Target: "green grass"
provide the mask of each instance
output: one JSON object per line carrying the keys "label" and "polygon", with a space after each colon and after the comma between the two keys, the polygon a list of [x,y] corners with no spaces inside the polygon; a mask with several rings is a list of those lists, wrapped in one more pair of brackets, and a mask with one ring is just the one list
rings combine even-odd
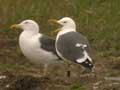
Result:
{"label": "green grass", "polygon": [[84,86],[77,83],[75,83],[70,86],[70,90],[86,90]]}
{"label": "green grass", "polygon": [[4,32],[8,33],[7,35],[10,37],[16,37],[18,32],[11,31],[9,28],[10,25],[14,23],[18,23],[26,19],[32,19],[38,22],[40,26],[41,32],[47,34],[51,33],[49,32],[55,28],[51,26],[50,26],[48,22],[48,19],[52,18],[56,18],[59,19],[66,16],[71,17],[76,21],[77,26],[77,30],[87,36],[88,40],[89,39],[92,46],[94,50],[98,53],[102,53],[102,55],[107,56],[115,56],[115,57],[120,55],[120,29],[119,31],[120,27],[120,0],[61,0],[26,0],[28,1],[22,0],[0,0],[0,34],[2,34]]}
{"label": "green grass", "polygon": [[26,64],[22,65],[15,64],[5,63],[6,64],[0,63],[0,70],[18,70],[22,69],[20,70],[24,69],[31,68],[32,65],[24,65]]}

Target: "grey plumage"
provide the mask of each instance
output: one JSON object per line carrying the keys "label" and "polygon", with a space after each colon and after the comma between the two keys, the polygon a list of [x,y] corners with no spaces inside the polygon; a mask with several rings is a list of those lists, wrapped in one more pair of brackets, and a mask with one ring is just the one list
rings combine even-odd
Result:
{"label": "grey plumage", "polygon": [[[81,34],[77,32],[72,32],[74,31],[70,32],[64,34],[60,36],[59,37],[56,43],[56,47],[60,54],[66,59],[70,60],[74,62],[78,62],[76,60],[84,57],[84,53],[83,52],[84,50],[89,53],[90,53],[90,46],[88,41],[85,36],[84,36]],[[93,67],[92,62],[88,61],[90,60],[85,60],[85,62],[80,63],[84,66],[89,68],[90,63],[92,68]],[[83,48],[82,46],[78,47],[76,47],[77,42],[78,43],[82,45],[86,45],[87,46]],[[89,63],[86,63],[87,62]]]}
{"label": "grey plumage", "polygon": [[83,48],[81,47],[76,47],[75,45],[78,43],[87,45],[88,46],[84,49],[87,51],[91,50],[90,49],[89,44],[86,38],[82,35],[76,32],[70,32],[65,34],[64,34],[60,36],[57,42],[57,49],[62,55],[64,57],[75,62],[77,62],[75,61],[79,58],[82,58],[84,56],[83,53]]}
{"label": "grey plumage", "polygon": [[39,38],[41,44],[41,48],[49,52],[51,52],[57,56],[58,56],[59,60],[61,60],[61,59],[58,55],[55,48],[55,39],[49,37],[44,35],[41,35],[43,36]]}

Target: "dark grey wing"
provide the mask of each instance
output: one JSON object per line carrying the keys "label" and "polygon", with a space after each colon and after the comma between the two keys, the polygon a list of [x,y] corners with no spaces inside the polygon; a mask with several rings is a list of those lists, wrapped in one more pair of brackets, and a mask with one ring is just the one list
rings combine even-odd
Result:
{"label": "dark grey wing", "polygon": [[41,48],[45,50],[53,53],[57,55],[55,47],[55,40],[47,36],[43,35],[43,36],[39,38],[41,44]]}
{"label": "dark grey wing", "polygon": [[[63,57],[69,60],[71,60],[75,62],[76,62],[76,60],[83,57],[84,56],[83,52],[85,49],[88,53],[90,50],[90,46],[87,39],[86,38],[86,37],[79,33],[75,32],[71,32],[67,33],[63,35],[60,36],[56,44],[57,44],[57,50],[61,53]],[[88,46],[83,49],[83,47],[76,47],[77,42],[79,44],[85,45]]]}
{"label": "dark grey wing", "polygon": [[56,51],[55,44],[55,39],[51,38],[47,36],[43,35],[43,36],[39,38],[41,44],[41,48],[47,51],[51,52],[57,56],[58,56],[58,59],[61,60],[61,59],[58,55]]}

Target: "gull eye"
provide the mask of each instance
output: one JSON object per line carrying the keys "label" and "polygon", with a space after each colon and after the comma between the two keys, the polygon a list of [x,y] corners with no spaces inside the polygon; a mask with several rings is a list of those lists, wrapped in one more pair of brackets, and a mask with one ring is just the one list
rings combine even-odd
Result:
{"label": "gull eye", "polygon": [[25,24],[26,24],[30,23],[26,21]]}
{"label": "gull eye", "polygon": [[65,23],[67,23],[67,21],[62,22]]}

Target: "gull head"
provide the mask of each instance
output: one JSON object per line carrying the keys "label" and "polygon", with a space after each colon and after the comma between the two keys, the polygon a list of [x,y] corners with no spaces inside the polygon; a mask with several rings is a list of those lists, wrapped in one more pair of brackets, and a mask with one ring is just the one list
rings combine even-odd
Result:
{"label": "gull head", "polygon": [[18,24],[13,24],[10,28],[14,30],[14,29],[18,29],[18,28],[23,30],[26,31],[39,32],[39,27],[37,23],[35,21],[31,20],[25,20],[20,23]]}
{"label": "gull head", "polygon": [[61,25],[62,28],[69,29],[76,29],[76,25],[73,19],[72,19],[68,17],[65,17],[59,20],[53,19],[51,19],[50,22]]}

